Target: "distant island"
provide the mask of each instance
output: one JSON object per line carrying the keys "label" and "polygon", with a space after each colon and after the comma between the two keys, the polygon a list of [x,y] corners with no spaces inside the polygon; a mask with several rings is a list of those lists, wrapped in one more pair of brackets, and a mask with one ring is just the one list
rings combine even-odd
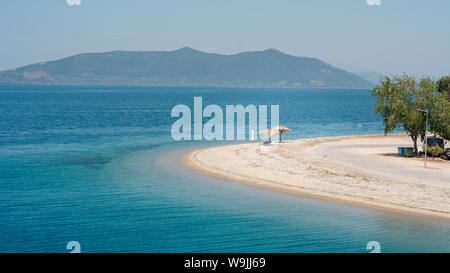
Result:
{"label": "distant island", "polygon": [[292,56],[274,49],[226,55],[203,52],[187,47],[173,51],[116,51],[100,53],[84,53],[53,61],[43,62],[0,72],[0,84],[65,85],[109,85],[132,86],[205,86],[228,87],[269,87],[292,88],[314,87],[333,88],[372,88],[372,83],[358,76],[314,58]]}

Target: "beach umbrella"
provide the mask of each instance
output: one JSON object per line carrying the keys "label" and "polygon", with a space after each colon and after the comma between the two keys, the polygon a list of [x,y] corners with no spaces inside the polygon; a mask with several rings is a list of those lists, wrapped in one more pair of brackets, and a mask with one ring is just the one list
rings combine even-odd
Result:
{"label": "beach umbrella", "polygon": [[270,136],[272,134],[272,130],[270,129],[265,129],[267,130],[263,130],[259,132],[259,135],[268,136]]}
{"label": "beach umbrella", "polygon": [[271,129],[265,129],[267,130],[263,130],[259,132],[259,135],[262,136],[267,137],[270,141],[270,135],[271,137],[272,133]]}
{"label": "beach umbrella", "polygon": [[282,137],[282,133],[287,132],[291,132],[291,129],[288,128],[284,126],[277,126],[271,129],[272,134],[280,134],[279,141],[281,144]]}

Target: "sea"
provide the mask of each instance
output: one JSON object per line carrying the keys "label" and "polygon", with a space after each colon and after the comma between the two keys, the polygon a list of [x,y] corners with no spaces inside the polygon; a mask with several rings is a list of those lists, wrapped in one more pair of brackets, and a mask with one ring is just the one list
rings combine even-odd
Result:
{"label": "sea", "polygon": [[216,104],[223,108],[227,105],[279,105],[280,124],[288,127],[293,131],[282,136],[286,139],[383,133],[382,117],[374,113],[374,101],[368,90],[348,89],[285,89],[178,87],[0,86],[0,252],[72,252],[74,241],[79,252],[162,252],[166,253],[189,252],[262,252],[341,252],[366,253],[371,251],[369,242],[375,241],[381,252],[450,252],[450,220],[407,214],[326,201],[263,189],[202,174],[188,168],[182,164],[184,154],[193,149],[231,143],[224,141],[175,141],[171,135],[171,128],[176,119],[171,116],[171,108],[181,103],[193,108],[193,97],[202,97],[203,105]]}

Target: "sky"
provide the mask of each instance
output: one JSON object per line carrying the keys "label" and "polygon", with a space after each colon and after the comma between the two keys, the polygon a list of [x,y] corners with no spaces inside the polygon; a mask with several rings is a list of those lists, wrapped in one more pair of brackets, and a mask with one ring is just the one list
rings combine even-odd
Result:
{"label": "sky", "polygon": [[335,66],[350,67],[354,70],[369,71],[390,74],[410,73],[419,76],[439,77],[450,74],[450,1],[446,0],[233,0],[52,0],[31,1],[27,0],[2,0],[0,8],[0,70],[10,69],[33,63],[58,59],[80,53],[119,50],[173,50],[187,46],[203,51],[226,54],[275,48],[287,54],[318,58]]}

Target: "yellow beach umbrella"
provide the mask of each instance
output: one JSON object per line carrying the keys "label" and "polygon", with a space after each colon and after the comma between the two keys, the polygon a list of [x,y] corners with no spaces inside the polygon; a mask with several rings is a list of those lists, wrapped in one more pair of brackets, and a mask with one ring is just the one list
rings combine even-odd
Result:
{"label": "yellow beach umbrella", "polygon": [[269,129],[265,130],[263,130],[259,132],[259,135],[262,136],[266,137],[270,139],[271,134],[272,136],[272,131]]}
{"label": "yellow beach umbrella", "polygon": [[288,128],[284,126],[277,126],[271,129],[271,131],[272,134],[280,134],[279,141],[281,144],[282,137],[282,133],[287,132],[291,132],[291,129]]}
{"label": "yellow beach umbrella", "polygon": [[259,135],[268,136],[270,136],[272,134],[272,130],[270,129],[266,129],[268,130],[263,130],[259,132]]}

